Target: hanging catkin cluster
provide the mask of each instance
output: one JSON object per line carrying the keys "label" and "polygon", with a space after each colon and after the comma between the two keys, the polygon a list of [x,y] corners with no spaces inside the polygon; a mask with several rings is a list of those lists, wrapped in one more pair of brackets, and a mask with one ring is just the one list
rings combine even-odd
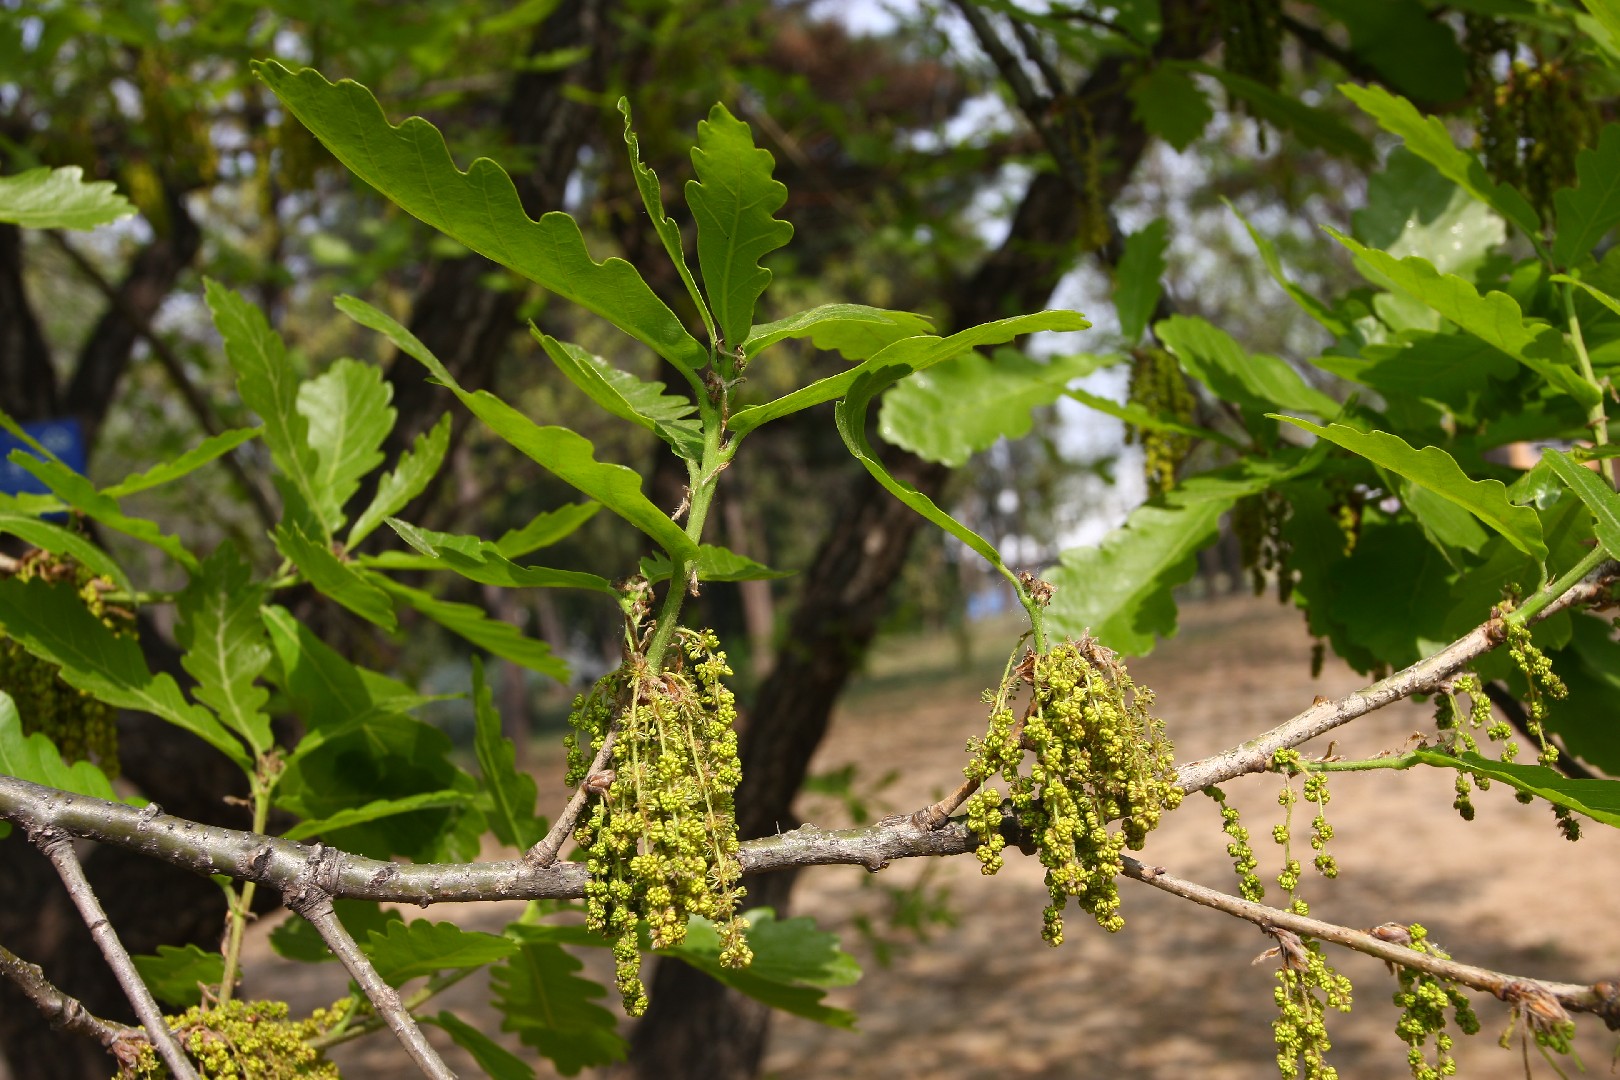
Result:
{"label": "hanging catkin cluster", "polygon": [[[13,698],[25,733],[41,732],[51,739],[66,761],[91,760],[112,778],[118,776],[117,733],[114,709],[63,681],[56,665],[28,653],[21,644],[0,630],[0,688]],[[74,583],[84,606],[116,633],[134,635],[134,618],[129,612],[107,606],[103,596],[112,586],[72,559],[36,551],[22,558],[14,576],[22,580],[39,579],[53,583]]]}
{"label": "hanging catkin cluster", "polygon": [[1576,154],[1594,142],[1602,120],[1595,106],[1587,97],[1578,74],[1568,63],[1549,61],[1535,66],[1514,61],[1504,81],[1484,93],[1477,139],[1488,169],[1494,178],[1521,190],[1545,221],[1553,221],[1553,193],[1576,183]]}
{"label": "hanging catkin cluster", "polygon": [[[1165,810],[1178,806],[1183,793],[1176,785],[1173,752],[1161,722],[1151,716],[1152,692],[1136,687],[1115,655],[1088,636],[1058,645],[1043,655],[1028,653],[989,697],[993,708],[986,736],[968,744],[973,759],[964,770],[969,779],[984,783],[999,774],[1008,785],[1008,797],[1021,834],[1032,837],[1044,867],[1051,902],[1045,910],[1042,937],[1055,946],[1063,940],[1063,910],[1071,896],[1108,931],[1122,928],[1116,880],[1125,848],[1139,849]],[[976,852],[987,875],[1002,866],[1001,793],[984,787],[967,801],[968,824],[981,843]],[[1030,701],[1019,719],[1012,703],[1023,683],[1030,687]]]}
{"label": "hanging catkin cluster", "polygon": [[[1175,358],[1162,348],[1144,347],[1133,351],[1128,396],[1128,403],[1141,406],[1150,413],[1186,424],[1193,423],[1196,401]],[[1192,447],[1192,437],[1180,432],[1126,425],[1126,443],[1140,443],[1144,453],[1143,473],[1151,495],[1157,495],[1174,487],[1178,469]]]}
{"label": "hanging catkin cluster", "polygon": [[[638,655],[576,699],[570,720],[568,784],[588,783],[599,795],[576,829],[591,878],[586,887],[587,926],[614,939],[617,982],[628,1013],[640,1016],[648,1001],[640,975],[639,921],[646,920],[653,948],[673,947],[685,938],[689,917],[700,916],[719,924],[723,965],[745,967],[752,958],[736,908],[743,894],[732,793],[740,780],[733,695],[721,680],[732,674],[713,631],[677,630],[679,650],[664,671],[653,671]],[[587,777],[589,766],[610,730],[617,731],[608,772]]]}

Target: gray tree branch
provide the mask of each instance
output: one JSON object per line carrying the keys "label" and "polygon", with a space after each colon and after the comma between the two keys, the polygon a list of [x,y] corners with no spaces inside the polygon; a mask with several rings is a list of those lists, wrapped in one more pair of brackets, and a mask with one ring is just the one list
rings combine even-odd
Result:
{"label": "gray tree branch", "polygon": [[395,1035],[424,1074],[434,1080],[455,1080],[455,1076],[426,1038],[395,989],[383,980],[336,915],[331,894],[319,883],[325,879],[337,853],[316,843],[301,873],[282,893],[288,907],[311,923],[361,988],[377,1013]]}
{"label": "gray tree branch", "polygon": [[73,849],[71,834],[55,828],[30,829],[30,838],[51,861],[96,943],[102,952],[158,1054],[176,1080],[198,1080],[198,1075],[165,1020],[159,1007],[106,916]]}
{"label": "gray tree branch", "polygon": [[95,1016],[76,998],[62,991],[48,980],[39,966],[25,960],[0,945],[0,974],[19,988],[28,999],[33,1002],[51,1025],[72,1034],[86,1036],[111,1050],[120,1042],[134,1040],[145,1041],[140,1029],[107,1021]]}

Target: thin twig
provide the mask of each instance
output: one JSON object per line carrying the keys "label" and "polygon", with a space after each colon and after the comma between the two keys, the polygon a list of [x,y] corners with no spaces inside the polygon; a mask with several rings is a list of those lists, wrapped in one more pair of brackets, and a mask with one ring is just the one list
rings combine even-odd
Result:
{"label": "thin twig", "polygon": [[[1043,115],[1049,100],[1038,93],[1019,60],[1015,57],[982,11],[970,0],[952,0],[973,31],[979,43],[996,67],[998,72],[1012,91],[1016,102],[1031,124],[1040,129],[1039,118]],[[1061,92],[1062,86],[1051,87],[1053,94]]]}
{"label": "thin twig", "polygon": [[[1414,694],[1429,692],[1501,642],[1499,627],[1489,621],[1433,655],[1363,689],[1336,700],[1318,702],[1277,727],[1220,754],[1181,766],[1178,771],[1178,784],[1189,794],[1246,774],[1266,771],[1274,751],[1299,745],[1359,717]],[[1566,609],[1603,600],[1610,586],[1620,577],[1620,563],[1605,562],[1539,612],[1536,619],[1543,619]]]}
{"label": "thin twig", "polygon": [[[56,229],[45,233],[144,340],[201,429],[209,436],[219,435],[224,429],[204,396],[187,374],[183,364],[163,338],[159,336],[146,318],[132,307],[115,286]],[[260,522],[267,528],[273,528],[279,518],[261,490],[251,478],[233,450],[223,456],[223,463],[249,499]]]}
{"label": "thin twig", "polygon": [[198,1075],[165,1020],[159,1007],[111,925],[82,869],[69,836],[63,831],[46,829],[31,831],[30,838],[52,862],[86,925],[129,1001],[159,1056],[176,1080],[198,1080]]}
{"label": "thin twig", "polygon": [[549,867],[554,864],[566,839],[572,832],[592,792],[593,779],[603,773],[610,761],[617,734],[616,730],[610,729],[605,736],[603,744],[587,770],[585,777],[545,837],[534,845],[524,856],[524,861],[540,867]]}
{"label": "thin twig", "polygon": [[42,969],[0,946],[0,974],[17,986],[39,1009],[53,1028],[91,1038],[110,1050],[118,1043],[135,1040],[145,1044],[145,1038],[140,1029],[102,1019],[94,1015],[77,999],[59,989],[46,978]]}
{"label": "thin twig", "polygon": [[310,922],[364,992],[376,1012],[386,1023],[424,1074],[434,1080],[455,1080],[455,1075],[428,1041],[412,1015],[403,1005],[396,989],[383,980],[336,915],[331,894],[319,883],[329,875],[330,857],[327,849],[317,843],[304,871],[282,894],[287,906]]}
{"label": "thin twig", "polygon": [[1492,994],[1505,1000],[1511,987],[1535,986],[1559,1001],[1566,1009],[1597,1014],[1613,1027],[1620,1014],[1620,998],[1612,991],[1613,983],[1587,985],[1527,979],[1417,951],[1367,931],[1353,929],[1259,904],[1171,875],[1161,867],[1148,866],[1128,856],[1124,860],[1124,876],[1198,904],[1244,919],[1266,930],[1278,928],[1326,941],[1396,964]]}
{"label": "thin twig", "polygon": [[1064,92],[1064,82],[1042,46],[1028,25],[1021,20],[1014,17],[1009,19],[1012,31],[1025,54],[1041,73],[1050,93],[1055,96]]}

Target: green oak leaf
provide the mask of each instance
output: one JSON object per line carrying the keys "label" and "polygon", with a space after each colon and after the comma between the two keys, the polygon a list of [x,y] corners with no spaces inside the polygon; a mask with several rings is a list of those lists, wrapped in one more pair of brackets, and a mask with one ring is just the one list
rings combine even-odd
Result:
{"label": "green oak leaf", "polygon": [[256,682],[273,659],[259,609],[268,588],[253,580],[252,569],[233,544],[222,544],[201,565],[177,600],[176,642],[184,649],[180,664],[198,681],[192,696],[212,709],[225,725],[244,739],[256,754],[268,751],[274,741],[266,708],[270,693]]}
{"label": "green oak leaf", "polygon": [[451,415],[445,412],[429,431],[417,436],[410,450],[402,453],[395,467],[380,479],[373,499],[352,525],[344,546],[351,551],[387,518],[400,512],[413,499],[422,493],[441,466],[448,449],[451,429]]}
{"label": "green oak leaf", "polygon": [[280,100],[350,171],[412,215],[495,262],[606,319],[671,362],[690,379],[708,363],[708,349],[688,333],[677,316],[654,293],[631,264],[616,257],[598,263],[589,256],[578,224],[565,213],[554,211],[530,219],[507,172],[489,158],[477,158],[465,172],[457,167],[439,130],[418,116],[392,126],[368,88],[346,79],[333,84],[312,68],[295,72],[274,61],[254,63],[254,70]]}
{"label": "green oak leaf", "polygon": [[740,348],[750,335],[755,305],[771,280],[771,272],[759,265],[759,259],[788,243],[794,234],[792,225],[773,216],[787,202],[787,187],[771,177],[775,162],[769,152],[755,147],[750,126],[734,117],[723,105],[717,103],[698,127],[697,142],[690,155],[698,179],[688,181],[684,193],[697,225],[697,251],[704,288],[722,341],[722,367],[728,367],[723,350]]}
{"label": "green oak leaf", "polygon": [[112,181],[83,181],[83,169],[77,166],[54,168],[43,167],[0,178],[0,222],[31,228],[89,230],[134,214],[138,208],[116,190]]}

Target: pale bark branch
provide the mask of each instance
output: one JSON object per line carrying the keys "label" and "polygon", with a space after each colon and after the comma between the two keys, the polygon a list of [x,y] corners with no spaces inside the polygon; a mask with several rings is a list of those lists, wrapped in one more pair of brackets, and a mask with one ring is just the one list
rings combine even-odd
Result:
{"label": "pale bark branch", "polygon": [[590,794],[593,778],[599,776],[610,762],[617,732],[611,729],[606,733],[601,747],[587,770],[586,775],[545,837],[534,845],[525,855],[525,861],[540,867],[549,867],[554,863],[564,843],[573,830]]}
{"label": "pale bark branch", "polygon": [[64,830],[48,829],[29,829],[29,836],[55,867],[77,909],[139,1019],[156,1051],[176,1080],[198,1080],[198,1075],[164,1018],[159,1007],[105,914],[73,849],[71,836]]}
{"label": "pale bark branch", "polygon": [[89,1037],[110,1050],[118,1043],[134,1040],[144,1044],[146,1040],[140,1029],[102,1019],[94,1015],[76,998],[59,989],[44,976],[43,969],[0,946],[0,974],[19,988],[38,1008],[52,1026],[73,1034]]}
{"label": "pale bark branch", "polygon": [[336,853],[316,844],[303,871],[282,893],[288,907],[311,923],[361,988],[377,1013],[395,1035],[425,1076],[438,1080],[455,1080],[455,1075],[428,1041],[408,1009],[404,1006],[396,989],[384,981],[336,915],[331,894],[319,883],[328,877]]}
{"label": "pale bark branch", "polygon": [[1148,866],[1128,856],[1124,860],[1124,876],[1195,903],[1248,921],[1265,930],[1282,929],[1331,943],[1479,990],[1508,1002],[1534,988],[1557,1000],[1565,1009],[1599,1015],[1612,1030],[1620,1025],[1620,983],[1605,980],[1590,986],[1523,978],[1414,950],[1401,943],[1377,935],[1255,903],[1171,875],[1161,867]]}

